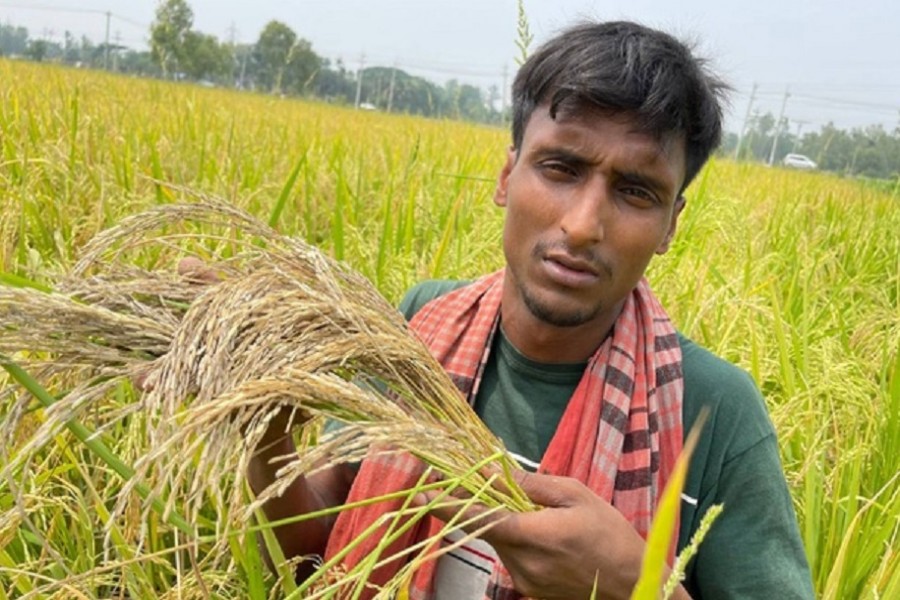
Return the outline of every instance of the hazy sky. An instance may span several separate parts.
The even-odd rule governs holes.
[[[778,115],[787,86],[791,94],[785,110],[795,132],[799,123],[805,132],[831,120],[843,128],[882,122],[889,130],[900,125],[900,2],[893,0],[755,0],[740,2],[723,0],[524,0],[536,44],[577,18],[631,19],[664,29],[680,37],[697,40],[702,52],[736,88],[727,126],[734,131],[743,120],[753,83],[759,84],[754,108]],[[363,54],[366,65],[396,66],[439,82],[453,77],[486,88],[492,83],[502,84],[504,65],[511,76],[515,68],[516,0],[187,0],[195,13],[195,28],[225,39],[233,34],[238,41],[253,42],[267,21],[278,18],[311,42],[316,52],[331,59],[341,58],[350,70],[358,67]],[[111,12],[111,38],[131,47],[144,47],[157,4],[156,0],[0,0],[0,22],[27,26],[31,35],[61,40],[64,31],[87,35],[99,43],[105,35],[106,11]]]

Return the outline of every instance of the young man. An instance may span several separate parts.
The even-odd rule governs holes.
[[[411,290],[401,305],[411,323],[491,429],[535,472],[522,479],[523,488],[544,510],[502,518],[483,538],[460,548],[414,578],[411,597],[461,600],[490,597],[588,598],[596,580],[599,598],[628,598],[638,576],[646,531],[684,437],[705,405],[712,413],[694,457],[682,504],[678,550],[685,546],[709,505],[724,502],[725,511],[708,535],[677,598],[812,598],[810,579],[773,432],[757,389],[743,372],[708,353],[676,332],[642,276],[653,255],[666,253],[685,202],[683,192],[720,140],[722,112],[719,99],[725,88],[684,45],[665,34],[629,22],[576,25],[545,44],[523,65],[514,82],[513,140],[493,200],[506,211],[504,237],[505,269],[472,283],[427,282]],[[372,458],[356,470],[340,467],[294,483],[285,495],[265,506],[273,519],[387,492],[388,474],[403,470],[394,459]],[[279,529],[276,533],[287,555],[333,554],[378,516],[371,510]],[[284,438],[260,453],[251,465],[250,482],[257,491],[273,480],[276,467],[269,459],[294,449]]]

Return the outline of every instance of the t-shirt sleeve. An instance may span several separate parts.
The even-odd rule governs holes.
[[[814,598],[807,561],[798,532],[790,495],[784,478],[774,435],[769,435],[723,464],[718,484],[700,501],[700,515],[713,504],[724,504],[724,509],[701,544],[692,569],[692,587],[700,598],[729,599],[757,599],[761,598],[804,599]]]

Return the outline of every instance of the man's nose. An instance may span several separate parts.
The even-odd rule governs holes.
[[[586,186],[573,193],[562,216],[560,226],[570,245],[574,247],[595,244],[603,240],[610,208],[609,203],[610,193],[605,184],[599,182],[593,185]]]

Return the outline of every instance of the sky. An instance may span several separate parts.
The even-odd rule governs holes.
[[[725,128],[737,132],[746,117],[755,83],[751,112],[779,114],[783,106],[793,132],[816,130],[830,121],[842,129],[880,124],[891,131],[900,124],[900,3],[895,0],[753,0],[744,3],[725,0],[523,0],[536,45],[569,24],[582,19],[628,19],[659,28],[696,43],[698,50],[734,88]],[[268,21],[275,19],[285,22],[319,54],[332,60],[340,59],[351,71],[362,65],[394,66],[440,83],[452,78],[482,87],[509,84],[516,67],[516,0],[187,0],[194,13],[194,29],[251,44]],[[132,48],[145,48],[157,4],[155,0],[0,0],[0,22],[28,27],[31,36],[61,40],[65,30],[102,42],[106,31],[106,12],[110,13],[110,39]]]

